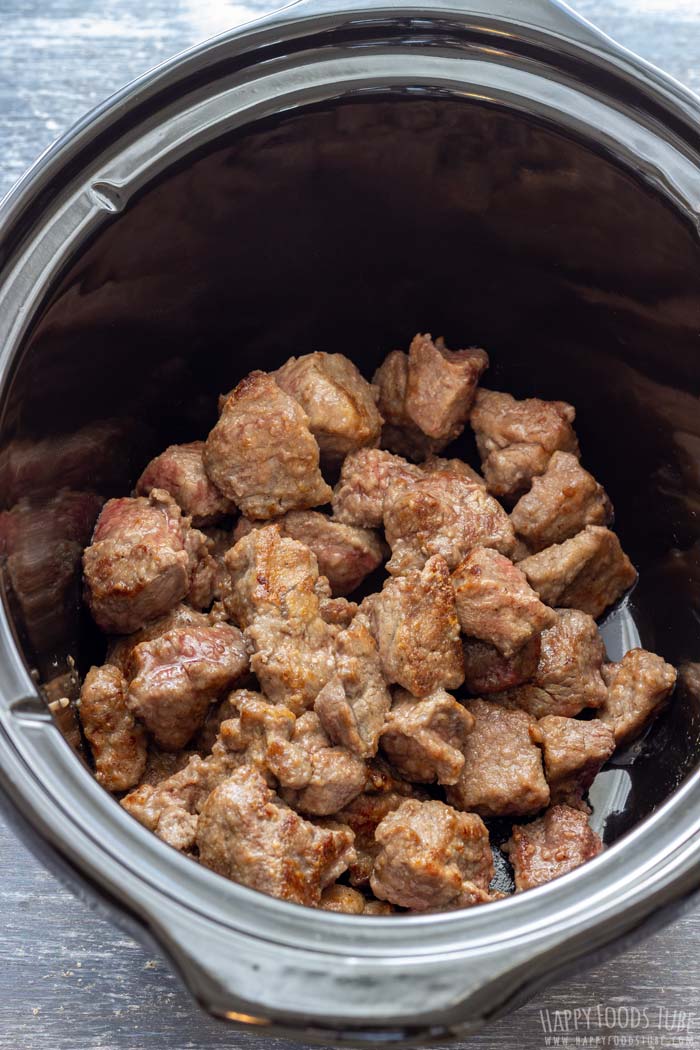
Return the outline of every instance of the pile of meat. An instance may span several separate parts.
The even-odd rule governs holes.
[[[451,350],[428,335],[417,335],[407,352],[391,352],[369,383],[346,356],[318,352],[290,359],[274,373],[252,372],[220,401],[220,417],[206,440],[168,448],[145,468],[132,496],[106,502],[83,558],[85,599],[97,625],[109,636],[105,665],[89,669],[78,708],[98,779],[136,819],[168,843],[229,879],[293,902],[356,914],[455,909],[493,900],[494,862],[488,822],[501,817],[516,822],[504,848],[519,892],[562,875],[600,852],[602,843],[590,827],[586,791],[614,750],[639,735],[668,701],[676,672],[658,656],[639,648],[609,663],[595,622],[633,586],[637,575],[611,527],[613,509],[604,489],[581,464],[572,405],[510,396],[478,386],[489,359],[482,349]],[[482,470],[440,454],[469,424],[474,432]]]

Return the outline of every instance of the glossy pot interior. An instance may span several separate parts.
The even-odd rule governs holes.
[[[369,377],[388,350],[405,346],[418,329],[445,336],[449,346],[482,345],[492,356],[487,385],[516,395],[564,399],[574,404],[585,466],[605,485],[615,504],[617,530],[641,577],[633,595],[607,617],[602,629],[612,660],[637,643],[656,651],[680,668],[676,700],[642,742],[614,760],[592,790],[593,821],[611,844],[659,806],[696,768],[700,754],[700,436],[698,342],[700,327],[700,247],[695,215],[683,187],[699,167],[687,141],[678,146],[686,165],[661,177],[665,147],[652,118],[642,123],[660,152],[652,155],[622,121],[612,129],[555,118],[556,96],[547,105],[433,82],[425,74],[402,86],[375,78],[360,90],[333,89],[322,102],[310,95],[205,140],[194,137],[152,176],[123,191],[115,180],[93,181],[89,191],[101,217],[75,251],[56,246],[60,266],[24,334],[1,396],[0,475],[3,504],[24,522],[21,558],[2,560],[6,600],[25,660],[43,683],[63,672],[72,658],[82,670],[103,655],[103,644],[81,608],[73,534],[51,499],[62,488],[108,496],[126,493],[151,455],[170,443],[203,437],[215,420],[216,397],[253,368],[273,369],[289,356],[320,349],[348,354]],[[469,431],[451,450],[477,465],[474,439]],[[635,112],[633,92],[619,104]]]

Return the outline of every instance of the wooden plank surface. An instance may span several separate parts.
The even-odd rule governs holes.
[[[197,1050],[222,1047],[245,1047],[258,1037],[237,1032],[202,1015],[162,960],[89,911],[43,869],[0,821],[0,1050],[75,1050],[79,1047],[113,1050]],[[85,0],[0,0],[0,196],[41,150],[93,104],[148,67],[190,45],[271,6],[266,0],[235,4],[220,0],[119,0],[107,6]],[[570,1046],[700,1047],[700,911],[694,911],[642,944],[578,977],[559,982],[511,1016],[464,1044],[482,1050],[555,1046],[568,1034]],[[700,0],[577,0],[576,9],[630,47],[700,91]],[[268,1038],[268,1045],[288,1046]]]

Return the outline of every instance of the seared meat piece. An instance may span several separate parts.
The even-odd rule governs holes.
[[[638,574],[627,556],[623,551],[617,535],[604,527],[590,525],[567,541],[546,548],[539,553],[523,559],[518,565],[543,601],[552,606],[580,609],[596,619],[635,583]]]
[[[374,447],[379,443],[382,421],[376,403],[375,390],[363,377],[353,362],[343,355],[315,352],[296,358],[292,357],[272,375],[282,389],[299,403],[309,419],[309,427],[317,442],[324,460],[337,464],[349,453],[365,446]]]
[[[350,804],[337,814],[336,819],[350,828],[354,832],[356,856],[349,865],[350,881],[353,886],[367,887],[376,856],[380,848],[375,838],[376,829],[386,815],[397,809],[406,799],[406,795],[397,791],[385,790],[377,790],[364,793],[356,797]]]
[[[408,416],[405,403],[409,368],[407,354],[401,351],[391,351],[375,373],[372,382],[378,395],[378,408],[384,420],[381,436],[381,447],[414,460],[422,460],[432,452],[438,452],[447,445],[448,441],[428,437]]]
[[[295,790],[285,790],[282,795],[290,805],[304,813],[314,816],[329,816],[338,812],[364,790],[367,777],[365,763],[361,758],[342,747],[334,747],[322,727],[317,715],[310,711],[298,718],[291,741],[310,763],[311,771],[309,778]]]
[[[319,471],[319,448],[309,428],[309,418],[297,402],[280,388],[270,375],[257,371],[242,380],[226,400],[219,420],[207,439],[204,451],[204,464],[208,475],[219,490],[237,505],[251,519],[268,519],[295,509],[304,509],[327,503],[332,493]]]
[[[344,598],[332,598],[319,595],[319,606],[320,614],[324,621],[330,625],[345,628],[349,627],[360,609],[357,603],[349,601]]]
[[[483,462],[483,473],[487,488],[490,493],[511,503],[530,488],[533,479],[546,471],[552,454],[539,445],[532,443],[517,443],[502,449],[494,449]]]
[[[620,662],[603,665],[602,674],[608,689],[599,715],[600,719],[612,729],[618,746],[628,742],[638,736],[666,705],[674,688],[677,676],[676,670],[658,655],[639,648],[628,651]]]
[[[545,628],[552,625],[556,618],[554,613],[543,604],[529,585],[524,573],[507,558],[493,549],[477,547],[458,565],[451,577],[456,596],[457,612],[462,630],[466,635],[477,638],[494,646],[506,657],[511,656]]]
[[[379,653],[366,616],[358,614],[347,629],[340,631],[336,637],[335,654],[336,673],[317,695],[314,708],[323,728],[332,741],[363,757],[370,757],[376,754],[380,732],[391,705],[391,698],[382,674]]]
[[[465,762],[461,776],[455,785],[447,789],[447,800],[457,808],[475,812],[485,817],[497,817],[511,815],[524,816],[535,813],[549,803],[549,789],[543,773],[541,752],[530,738],[531,717],[523,711],[509,709],[497,703],[474,699],[465,705],[476,721],[465,741]]]
[[[105,665],[101,667],[92,667],[88,672],[82,687],[79,705],[80,719],[94,759],[97,780],[110,791],[123,791],[136,785],[144,774],[147,752],[146,737],[143,727],[137,724],[127,702],[127,684],[122,674],[116,667]]]
[[[373,899],[369,900],[358,891],[338,883],[329,887],[323,892],[319,906],[323,910],[341,913],[360,915],[364,914],[381,915],[393,914],[393,909],[389,903]]]
[[[513,827],[511,839],[502,847],[508,854],[514,870],[516,890],[521,891],[542,885],[571,871],[599,854],[603,847],[600,839],[590,827],[585,813],[565,805],[557,805],[547,810],[543,817],[529,824]]]
[[[229,616],[246,628],[246,637],[253,647],[251,666],[269,700],[285,704],[297,715],[310,707],[335,670],[333,646],[335,631],[321,616],[317,585],[319,581],[316,558],[306,546],[294,540],[281,536],[277,525],[271,525],[246,535],[224,556],[230,575],[230,586],[224,600]]]
[[[541,719],[553,713],[558,715],[561,704],[543,689],[531,684],[522,684],[517,686],[490,694],[489,699],[511,709],[519,709],[525,711],[536,719]]]
[[[422,571],[387,580],[381,593],[373,597],[369,612],[371,627],[378,645],[384,677],[388,682],[399,684],[416,696],[427,696],[442,687],[447,689],[459,687],[465,679],[454,595],[446,562],[440,556],[429,558]]]
[[[478,472],[462,460],[455,458],[445,458],[435,455],[430,455],[419,465],[425,474],[429,474],[437,472],[442,472],[455,473],[463,476],[467,479],[485,488],[485,481]]]
[[[107,501],[98,519],[90,545],[85,551],[83,559],[86,601],[98,626],[107,633],[126,634],[135,631],[166,613],[187,595],[191,582],[191,561],[186,546],[189,519],[183,519],[180,509],[167,492],[153,490],[148,498],[124,498]]]
[[[313,776],[313,765],[304,747],[295,742],[296,720],[292,712],[281,704],[271,704],[261,694],[246,690],[238,690],[229,695],[228,704],[240,717],[222,722],[218,738],[229,751],[238,751],[241,755],[241,763],[254,768],[274,787],[279,784],[296,789],[306,786]]]
[[[473,813],[460,813],[439,801],[420,802],[409,798],[396,810],[385,817],[376,830],[376,839],[381,848],[376,858],[370,882],[374,895],[403,907],[419,910],[459,907],[488,900],[488,888],[494,872],[488,832],[482,820]]]
[[[492,547],[504,554],[510,554],[515,542],[512,526],[505,511],[481,486],[456,473],[436,472],[409,486],[390,487],[384,502],[384,520],[387,540],[392,550],[392,557],[386,567],[391,574],[398,575],[423,567],[429,557],[438,554],[445,559],[450,570],[454,570],[461,560],[476,546]]]
[[[605,656],[605,648],[594,621],[589,615],[578,610],[557,610],[557,622],[541,634],[541,653],[533,684],[548,693],[553,701],[549,709],[537,714],[555,714],[573,717],[586,707],[599,708],[605,703],[607,692],[600,672]]]
[[[190,585],[187,596],[188,602],[197,609],[208,609],[219,595],[221,587],[221,564],[211,555],[215,544],[202,532],[190,527],[185,538],[185,547],[188,554],[190,569]]]
[[[274,520],[282,534],[305,544],[316,556],[319,572],[328,579],[334,596],[343,596],[352,592],[360,585],[366,576],[380,566],[385,557],[385,548],[377,533],[371,530],[343,524],[321,513],[313,511],[294,511]],[[261,523],[254,523],[242,517],[234,531],[234,542],[254,529],[262,527]]]
[[[178,627],[134,647],[129,665],[131,679],[128,695],[129,707],[145,724],[159,746],[167,750],[178,750],[184,747],[204,721],[209,706],[216,697],[231,687],[249,668],[248,654],[242,634],[236,627],[223,623],[209,627]]]
[[[119,668],[123,674],[127,675],[131,654],[135,646],[142,642],[149,641],[160,636],[173,628],[190,626],[205,627],[211,626],[212,622],[209,615],[198,611],[184,604],[177,604],[168,613],[132,634],[111,639],[108,646],[106,662]]]
[[[578,443],[571,425],[576,417],[574,407],[564,402],[549,402],[538,399],[515,400],[511,395],[481,388],[477,392],[470,418],[476,437],[488,489],[492,494],[510,499],[528,490],[533,478],[545,472],[552,453],[558,449],[578,455]]]
[[[448,444],[461,433],[468,418],[479,379],[490,363],[485,350],[475,348],[456,351],[448,350],[441,338],[434,343],[430,334],[417,334],[411,342],[408,357],[408,369],[404,405],[407,417],[428,437]]]
[[[199,819],[196,838],[201,863],[215,871],[242,884],[285,900],[313,906],[319,903],[323,889],[337,879],[346,869],[353,856],[353,835],[346,826],[320,827],[302,818],[282,802],[255,770],[241,768],[211,793],[204,805]]]
[[[508,689],[512,689],[528,681],[535,674],[540,654],[540,636],[536,636],[509,657],[504,656],[494,646],[476,639],[465,638],[463,642],[463,653],[466,689],[473,695],[478,696],[501,692]]]
[[[546,779],[549,784],[552,803],[566,803],[581,809],[581,799],[592,783],[596,775],[615,749],[615,742],[613,732],[598,719],[588,721],[558,716],[545,716],[530,728],[531,739],[542,747]]]
[[[204,441],[196,441],[186,444],[169,446],[166,450],[149,463],[136,483],[135,491],[137,495],[146,496],[154,489],[166,490],[181,508],[184,514],[189,515],[196,526],[207,525],[235,512],[235,505],[219,492],[205,472],[203,460]]]
[[[383,523],[383,508],[385,496],[390,486],[398,487],[399,483],[410,485],[424,476],[421,468],[389,452],[376,449],[364,449],[349,455],[343,463],[339,482],[334,491],[332,501],[334,518],[346,524],[370,528],[380,527]]]
[[[612,520],[612,506],[604,490],[587,471],[582,468],[574,454],[556,451],[552,456],[546,471],[542,476],[534,479],[530,491],[522,496],[512,511],[511,520],[515,531],[534,553],[573,536],[587,525],[606,525]]]
[[[381,735],[381,749],[397,771],[408,780],[423,783],[455,784],[464,766],[464,742],[475,721],[466,708],[441,688],[431,695],[419,700],[403,690],[397,690],[392,708]]]

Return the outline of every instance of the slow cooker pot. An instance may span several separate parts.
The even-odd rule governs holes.
[[[271,1025],[328,1041],[434,1040],[472,1029],[519,1004],[539,986],[692,900],[700,881],[700,356],[700,103],[679,85],[609,41],[566,8],[536,0],[315,3],[311,0],[212,41],[156,69],[94,111],[43,156],[6,199],[0,213],[0,493],[20,526],[23,559],[18,568],[5,539],[0,634],[0,779],[9,815],[30,844],[70,885],[138,935],[154,937],[206,1010],[261,1030]],[[639,587],[602,626],[611,659],[640,641],[680,668],[676,700],[644,741],[615,760],[592,791],[593,819],[609,849],[592,863],[546,887],[472,911],[400,918],[360,918],[306,910],[229,883],[175,852],[135,822],[93,779],[85,762],[67,745],[49,714],[40,684],[101,657],[100,642],[80,608],[75,523],[58,496],[125,493],[153,450],[207,433],[218,394],[253,367],[274,368],[290,354],[321,348],[347,353],[369,374],[388,350],[406,344],[416,329],[487,347],[493,359],[489,386],[574,402],[586,464],[614,497],[622,542],[641,571]]]

